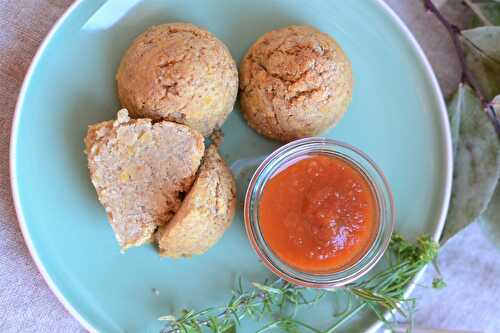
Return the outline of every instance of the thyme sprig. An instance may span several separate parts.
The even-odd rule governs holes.
[[[244,288],[242,280],[240,279],[228,304],[220,307],[213,307],[198,311],[185,309],[179,316],[168,315],[158,318],[167,322],[161,333],[197,333],[208,332],[225,333],[234,332],[244,318],[248,317],[255,321],[259,321],[264,318],[271,319],[271,322],[262,327],[257,333],[267,332],[277,328],[290,332],[332,333],[353,316],[365,308],[371,311],[387,325],[391,327],[391,312],[396,311],[406,318],[411,320],[415,305],[415,300],[404,296],[415,275],[436,257],[439,247],[437,243],[426,236],[419,237],[414,245],[398,234],[394,234],[387,253],[388,261],[387,268],[364,280],[350,284],[344,287],[327,290],[311,289],[293,285],[281,279],[270,282],[258,283],[252,283],[249,288]],[[337,299],[341,296],[347,296],[348,302],[347,308],[334,314],[335,319],[331,326],[325,330],[317,328],[305,322],[295,319],[296,314],[299,308],[311,306],[324,299],[327,295]],[[439,277],[433,285],[443,286],[443,281]]]
[[[227,332],[236,325],[239,325],[241,320],[246,317],[258,321],[268,314],[274,313],[290,319],[292,322],[298,308],[305,305],[312,305],[318,302],[325,296],[326,291],[320,290],[313,290],[313,295],[305,295],[306,288],[295,286],[283,280],[278,279],[270,283],[266,281],[262,284],[253,282],[251,287],[246,290],[243,286],[243,281],[239,279],[237,288],[232,291],[233,295],[227,305],[219,307],[214,307],[195,312],[196,311],[184,309],[180,317],[170,316],[163,316],[158,319],[167,321],[168,325],[161,333],[194,332],[203,332],[203,328],[207,328],[214,332]]]

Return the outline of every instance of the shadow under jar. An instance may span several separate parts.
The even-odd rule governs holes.
[[[382,172],[366,154],[347,144],[326,138],[307,138],[292,142],[279,148],[266,158],[258,168],[250,181],[245,200],[244,215],[247,234],[253,247],[265,265],[278,276],[294,284],[316,288],[331,288],[352,282],[367,273],[380,259],[388,246],[394,226],[394,205],[391,191]]]

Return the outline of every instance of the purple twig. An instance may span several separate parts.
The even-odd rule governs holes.
[[[461,82],[466,83],[474,90],[481,101],[482,104],[485,104],[484,97],[474,83],[472,76],[466,64],[465,57],[465,53],[459,38],[460,38],[461,34],[460,30],[457,26],[453,24],[448,21],[434,4],[431,0],[423,0],[425,8],[430,12],[433,13],[445,28],[450,36],[451,39],[461,66]]]
[[[465,58],[465,53],[460,38],[462,35],[460,29],[455,25],[449,22],[431,0],[423,0],[426,10],[434,14],[447,31],[450,37],[456,52],[461,68],[461,82],[469,85],[479,99],[488,117],[492,122],[498,135],[500,136],[500,123],[498,117],[496,117],[494,109],[489,102],[484,96],[474,81],[473,76],[467,66]]]

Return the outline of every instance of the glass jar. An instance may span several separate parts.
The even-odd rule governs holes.
[[[247,235],[254,249],[264,264],[273,272],[280,277],[292,283],[303,286],[317,288],[328,288],[340,286],[353,282],[368,272],[381,258],[388,246],[393,230],[395,222],[394,204],[392,194],[387,181],[382,172],[368,156],[356,148],[345,143],[325,138],[312,137],[294,141],[279,148],[269,155],[258,167],[249,184],[246,194],[244,206],[244,218]],[[272,250],[265,241],[259,225],[259,204],[266,182],[283,168],[300,157],[321,154],[344,159],[358,169],[365,177],[372,188],[378,208],[376,233],[371,245],[361,257],[351,265],[334,272],[320,273],[313,273],[300,271],[283,262]]]

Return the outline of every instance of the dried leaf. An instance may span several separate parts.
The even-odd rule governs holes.
[[[464,48],[466,64],[474,76],[475,83],[483,94],[485,98],[489,100],[500,93],[500,27],[492,26],[471,29],[462,31],[461,40]]]
[[[500,26],[489,26],[487,27],[481,27],[473,29],[463,30],[461,33],[477,47],[481,49],[486,55],[497,61],[500,61]]]
[[[488,110],[491,120],[496,128],[498,134],[499,133],[500,135],[500,95],[497,95],[489,104]]]
[[[478,99],[467,85],[461,84],[457,92],[449,104],[449,113],[455,120],[459,118],[459,129],[455,132],[456,152],[454,158],[454,175],[452,196],[447,220],[442,238],[443,243],[463,228],[477,219],[485,210],[492,196],[500,174],[500,142],[491,122],[482,108]]]
[[[488,238],[490,238],[496,245],[500,247],[500,187],[499,183],[497,183],[495,192],[486,210],[482,215],[480,220],[480,224],[485,232]],[[494,98],[491,104],[495,112],[495,115],[500,122],[500,95]]]
[[[461,115],[461,111],[471,109],[475,106],[475,99],[466,98],[464,97],[465,91],[464,89],[458,89],[456,93],[453,97],[448,103],[448,114],[450,123],[452,139],[453,149],[453,156],[457,155],[458,142],[459,136]]]
[[[490,1],[484,2],[474,3],[474,11],[479,11],[479,14],[489,22],[482,21],[476,14],[473,18],[471,24],[472,27],[476,27],[488,25],[484,23],[489,23],[489,25],[500,25],[500,1]]]
[[[444,6],[446,4],[447,0],[435,0],[432,2],[436,5],[435,6],[439,8]]]
[[[497,184],[496,190],[486,210],[482,215],[480,220],[480,224],[486,235],[490,239],[498,246],[500,246],[500,186]]]

